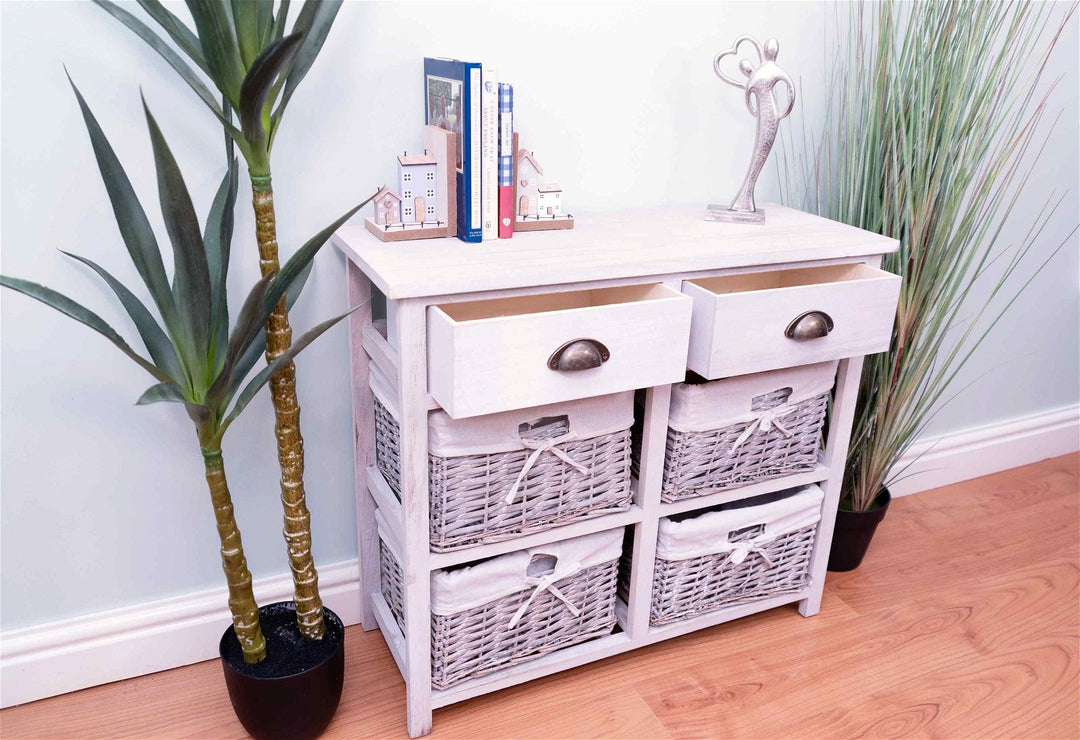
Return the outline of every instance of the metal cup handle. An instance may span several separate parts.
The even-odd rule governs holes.
[[[798,341],[804,341],[823,337],[828,335],[833,330],[835,325],[833,320],[825,311],[811,310],[801,314],[791,321],[785,331],[785,337]]]
[[[610,353],[607,347],[595,339],[582,338],[569,341],[558,348],[549,358],[547,363],[549,368],[556,371],[571,372],[595,368],[600,366],[610,358]]]

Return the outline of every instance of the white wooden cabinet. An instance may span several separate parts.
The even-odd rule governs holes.
[[[574,231],[518,233],[511,239],[469,244],[449,239],[384,244],[355,224],[342,228],[332,239],[346,259],[349,304],[365,302],[376,290],[386,297],[386,326],[372,322],[370,305],[350,317],[356,487],[364,629],[380,628],[407,684],[408,732],[414,737],[429,733],[435,708],[794,601],[804,617],[818,612],[864,353],[888,348],[900,279],[879,270],[881,254],[896,250],[896,241],[780,206],[769,205],[766,225],[705,223],[700,206],[580,216]],[[427,412],[440,406],[456,418],[622,391],[646,388],[640,471],[632,509],[505,541],[441,554],[430,551]],[[615,633],[439,691],[431,689],[430,571],[592,532],[634,526],[630,597],[619,606]],[[729,376],[840,358],[831,417],[819,463],[812,471],[669,504],[660,501],[671,383],[681,381],[687,367],[709,378]],[[820,484],[825,496],[808,587],[799,593],[743,604],[661,627],[648,624],[658,521],[661,517],[811,483]],[[400,431],[401,499],[397,498],[374,465],[373,399],[368,376],[374,371],[394,391]],[[401,553],[407,634],[403,634],[381,594],[377,514]],[[559,373],[546,364],[561,343],[583,337],[594,339],[610,356],[602,366],[579,373]],[[833,330],[826,336],[801,342],[784,335],[794,319],[807,312],[825,313]]]

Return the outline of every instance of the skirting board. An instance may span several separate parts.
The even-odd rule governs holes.
[[[912,494],[991,474],[1077,451],[1080,447],[1080,404],[1047,411],[919,440],[895,467],[893,475],[899,481],[888,486],[893,497]]]
[[[0,705],[7,707],[92,686],[216,658],[218,641],[230,621],[224,587],[7,632],[0,634]],[[898,468],[915,459],[902,481],[892,486],[894,496],[907,495],[1080,450],[1080,406],[1072,406],[935,437],[919,442]],[[349,626],[360,622],[358,561],[354,559],[320,567],[320,585],[324,602]],[[287,600],[292,594],[291,578],[286,574],[255,581],[255,592],[260,603]]]
[[[50,623],[0,633],[0,706],[7,707],[89,687],[216,658],[221,634],[230,624],[226,588],[221,587]],[[356,558],[319,567],[320,591],[325,605],[334,611],[347,626],[360,622],[359,567]],[[290,573],[254,580],[254,593],[260,605],[292,599],[293,589]]]

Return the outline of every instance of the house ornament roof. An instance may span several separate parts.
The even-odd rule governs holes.
[[[402,166],[438,164],[434,155],[426,154],[427,153],[420,155],[398,155],[397,159]]]
[[[377,202],[382,200],[384,197],[389,196],[397,201],[401,201],[401,197],[394,193],[384,186],[380,190],[374,197],[373,200]]]
[[[543,174],[543,169],[528,150],[523,148],[518,151],[518,162],[520,163],[522,159],[527,159],[536,170],[538,174]]]

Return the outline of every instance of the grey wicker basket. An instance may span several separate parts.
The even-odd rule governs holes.
[[[449,615],[431,614],[431,636],[432,687],[436,689],[444,689],[469,678],[478,677],[537,658],[550,652],[611,633],[616,623],[615,609],[618,559],[587,568],[554,584],[571,603],[580,605],[581,612],[575,617],[564,603],[547,590],[534,598],[513,629],[507,626],[520,608],[530,597],[529,591],[521,591],[472,609]],[[398,560],[385,543],[380,542],[381,564],[381,591],[395,619],[403,631],[403,574]]]
[[[831,390],[792,404],[783,417],[782,426],[757,424],[754,420],[739,422],[708,431],[694,432],[681,431],[668,426],[665,459],[660,500],[668,503],[735,488],[811,470],[817,465],[822,433]],[[749,407],[756,413],[785,405],[791,393],[791,387],[783,387],[751,398]],[[633,475],[638,475],[640,449],[639,430],[636,424],[632,465]]]
[[[727,607],[801,591],[808,586],[810,579],[810,565],[818,524],[815,522],[779,536],[749,552],[741,562],[735,562],[731,551],[708,554],[688,559],[668,560],[658,553],[655,561],[650,609],[650,625],[658,626],[686,619]],[[629,581],[631,542],[627,541],[620,564],[619,591],[625,600],[629,590]],[[737,542],[750,540],[760,533],[761,527],[751,527],[740,533],[733,533],[726,541]]]
[[[430,541],[432,550],[441,552],[518,537],[589,518],[628,510],[632,503],[630,484],[630,429],[564,443],[559,447],[588,471],[583,473],[553,455],[540,455],[520,483],[516,497],[509,504],[504,500],[526,463],[530,450],[445,457],[429,454]],[[375,397],[376,434],[376,465],[394,492],[400,497],[399,424],[388,409]],[[538,434],[556,436],[566,430],[555,424],[538,430]]]

